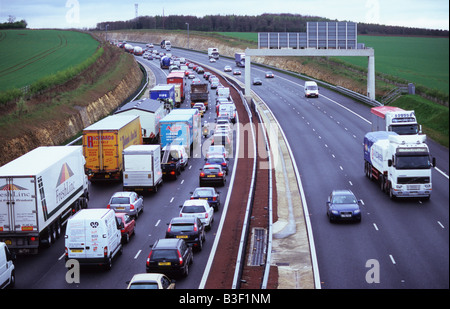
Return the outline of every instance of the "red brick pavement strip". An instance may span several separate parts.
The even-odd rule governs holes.
[[[227,214],[218,246],[205,287],[207,289],[230,289],[232,286],[242,229],[250,186],[253,166],[253,158],[249,158],[249,154],[253,154],[251,136],[241,133],[241,145],[237,167],[237,172],[233,188],[232,194],[230,198]],[[253,217],[250,227],[263,227],[267,229],[268,225],[268,169],[257,166],[258,170],[256,176],[255,200],[251,216]],[[264,272],[264,266],[244,266],[242,279],[247,283],[241,284],[240,289],[260,289]],[[249,124],[249,119],[246,110],[242,103],[240,96],[234,88],[230,87],[232,97],[235,102],[241,124]],[[272,289],[277,288],[278,282],[278,276],[277,267],[272,266],[270,272],[269,280],[267,288]],[[222,84],[226,86],[225,80],[219,77]],[[256,124],[257,119],[256,115],[253,115],[253,120]],[[266,147],[259,147],[258,152]],[[259,157],[266,158],[265,153]],[[265,140],[260,138],[256,142]],[[276,193],[273,200],[276,201]],[[249,258],[247,254],[245,261]],[[276,214],[276,207],[273,213]],[[263,134],[258,131],[257,134]]]

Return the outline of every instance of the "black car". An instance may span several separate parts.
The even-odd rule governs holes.
[[[327,205],[327,215],[329,218],[330,222],[341,220],[351,220],[359,222],[361,221],[361,211],[359,205],[361,201],[356,199],[356,198],[352,191],[348,190],[334,190],[328,198]]]
[[[193,255],[192,248],[185,243],[184,239],[160,239],[153,245],[146,262],[146,271],[150,273],[162,273],[168,275],[178,275],[187,276],[189,272],[189,266],[193,261]]]
[[[207,183],[210,184],[217,184],[225,185],[226,179],[225,173],[222,169],[221,165],[213,164],[211,165],[204,165],[204,167],[199,171],[201,171],[199,175],[199,182],[200,186],[201,186]]]
[[[216,191],[217,190],[213,187],[198,187],[192,192],[191,193],[191,199],[206,199],[208,202],[210,206],[214,208],[214,212],[218,210],[220,205],[220,192]]]
[[[228,161],[224,156],[220,155],[211,155],[206,158],[205,161],[205,165],[216,164],[221,165],[226,174],[228,174],[229,171],[228,166]]]
[[[165,235],[166,238],[172,238],[183,239],[188,245],[192,245],[194,249],[202,250],[202,246],[205,239],[205,231],[204,226],[198,217],[176,217],[172,218]]]

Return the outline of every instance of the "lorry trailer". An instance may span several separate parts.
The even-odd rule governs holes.
[[[83,155],[81,146],[49,146],[47,147],[39,147],[8,163],[0,168],[0,242],[6,243],[11,250],[21,254],[37,254],[40,245],[50,246],[55,240],[61,236],[61,229],[72,214],[88,206],[88,180],[84,171],[85,160]]]
[[[82,138],[83,144],[83,153],[86,159],[86,163],[85,167],[86,173],[91,181],[102,180],[121,180],[123,170],[122,151],[130,145],[135,145],[142,144],[142,139],[141,126],[139,116],[135,115],[122,115],[118,114],[107,117],[84,129]]]

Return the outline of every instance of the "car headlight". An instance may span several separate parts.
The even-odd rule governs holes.
[[[360,209],[358,209],[354,211],[353,214],[360,214],[361,210],[360,212]]]
[[[336,210],[332,210],[332,212],[331,210],[332,214],[337,215],[340,213]]]

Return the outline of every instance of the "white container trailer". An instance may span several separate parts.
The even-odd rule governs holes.
[[[61,234],[61,227],[65,224],[72,213],[87,207],[88,193],[88,181],[84,171],[85,160],[83,155],[81,146],[51,146],[47,147],[39,147],[12,161],[0,168],[0,241],[5,242],[11,250],[20,253],[37,253],[40,244],[51,245]]]
[[[159,100],[148,98],[130,102],[124,105],[113,114],[128,115],[138,115],[141,123],[143,142],[146,144],[159,144],[159,138],[160,120],[167,114],[167,110],[164,108],[164,104]]]
[[[162,182],[161,157],[161,149],[160,145],[134,145],[124,149],[123,154],[124,169],[123,176],[123,187],[124,191],[152,191],[157,192],[158,187]]]

